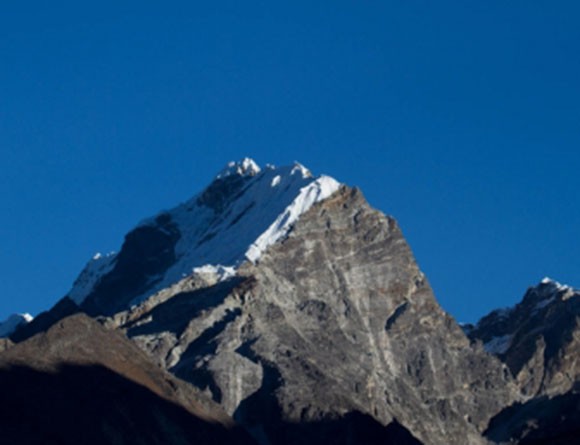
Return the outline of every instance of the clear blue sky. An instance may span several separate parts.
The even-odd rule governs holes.
[[[125,234],[141,219],[188,198],[205,186],[227,161],[250,155],[260,164],[286,165],[297,159],[316,173],[327,173],[341,181],[361,188],[372,205],[397,218],[442,306],[460,321],[473,321],[494,307],[514,304],[530,286],[546,275],[580,288],[580,25],[580,1],[443,1],[143,2],[51,2],[23,0],[0,5],[0,281],[0,320],[15,311],[41,312],[64,295],[87,260],[97,251],[118,250]]]

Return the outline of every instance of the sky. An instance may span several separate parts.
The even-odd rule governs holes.
[[[23,1],[2,3],[0,14],[0,320],[15,312],[40,313],[66,294],[83,266],[97,252],[119,251],[124,235],[139,221],[199,193],[228,161],[250,156],[260,164],[288,165],[298,160],[316,174],[326,174],[362,190],[371,205],[397,219],[440,304],[460,322],[473,322],[494,308],[515,305],[527,289],[546,276],[580,288],[580,202],[578,190],[580,162],[580,3],[576,1],[378,1],[268,2],[264,1],[76,2]]]

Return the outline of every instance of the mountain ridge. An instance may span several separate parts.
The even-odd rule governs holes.
[[[3,347],[9,352],[84,312],[143,351],[152,364],[197,390],[202,398],[210,399],[261,444],[388,442],[400,436],[400,443],[483,445],[493,441],[527,440],[520,424],[509,424],[510,413],[516,409],[519,418],[528,419],[533,406],[542,406],[545,417],[537,425],[546,425],[555,408],[571,405],[580,375],[573,358],[580,353],[577,341],[579,305],[576,291],[547,280],[529,289],[522,303],[513,310],[489,314],[475,326],[461,328],[437,303],[428,281],[419,268],[396,220],[370,207],[361,192],[326,176],[315,177],[299,163],[286,167],[260,167],[248,158],[228,164],[209,186],[188,201],[140,222],[127,236],[118,254],[94,256],[67,295],[48,311],[17,330]],[[534,429],[535,437],[569,433],[569,419],[555,429]],[[560,404],[546,404],[541,397],[564,396]],[[541,332],[529,321],[541,321],[545,329]]]

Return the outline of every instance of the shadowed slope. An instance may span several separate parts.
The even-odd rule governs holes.
[[[129,444],[252,443],[244,432],[234,427],[233,423],[220,408],[185,384],[154,365],[140,350],[119,333],[108,331],[95,321],[83,315],[76,315],[62,320],[49,330],[11,348],[0,355],[0,429],[3,434],[2,443],[12,444]]]
[[[144,387],[102,366],[94,365],[85,366],[65,365],[54,372],[43,372],[29,367],[19,366],[8,367],[0,370],[0,426],[3,444],[152,444],[187,444],[234,443],[235,435],[221,425],[194,416],[184,408],[161,397]]]
[[[516,443],[520,445],[569,445],[580,444],[580,394],[574,391],[550,398],[544,396],[533,399],[525,403],[517,403],[505,409],[492,419],[488,429],[485,433],[487,437],[495,442],[502,442]]]

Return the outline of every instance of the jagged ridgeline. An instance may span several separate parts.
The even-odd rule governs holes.
[[[370,444],[476,445],[490,443],[576,443],[575,405],[578,376],[575,365],[578,312],[577,291],[547,281],[530,290],[517,309],[486,317],[467,333],[440,308],[395,220],[370,207],[358,189],[349,187],[328,176],[314,176],[302,165],[261,168],[250,159],[230,163],[205,190],[182,204],[142,221],[127,235],[119,253],[93,256],[65,298],[33,320],[17,318],[5,329],[10,338],[1,343],[0,370],[4,374],[3,403],[26,413],[31,396],[49,405],[54,393],[42,390],[49,381],[62,386],[68,398],[55,406],[65,414],[78,405],[79,425],[90,425],[99,441],[82,441],[53,422],[50,427],[35,414],[19,422],[0,420],[0,429],[9,428],[13,438],[30,429],[40,432],[28,441],[60,437],[63,443],[121,443],[135,431],[122,426],[147,424],[151,443]],[[62,382],[85,383],[97,379],[113,389],[100,398],[80,395]],[[119,408],[101,422],[90,422],[104,403]],[[31,381],[26,398],[15,392],[16,382]],[[89,329],[95,336],[82,334]]]

